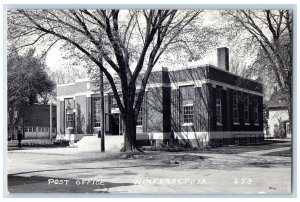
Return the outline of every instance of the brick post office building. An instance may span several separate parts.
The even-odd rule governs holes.
[[[235,75],[229,72],[228,48],[218,48],[218,67],[207,65],[179,70],[170,71],[166,68],[151,73],[142,106],[137,123],[137,140],[140,145],[181,144],[197,147],[202,147],[208,145],[233,144],[238,143],[242,144],[257,143],[263,140],[263,87],[261,83]],[[57,129],[60,134],[74,133],[87,135],[97,134],[101,127],[100,116],[100,97],[95,84],[87,79],[82,79],[70,84],[58,85],[57,90]],[[108,88],[105,92],[105,129],[107,134],[118,135],[123,135],[123,125],[116,102],[111,91]]]

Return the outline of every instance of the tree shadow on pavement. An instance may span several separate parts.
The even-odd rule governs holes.
[[[135,184],[133,183],[121,183],[105,182],[100,179],[91,180],[73,179],[56,178],[37,176],[31,176],[29,177],[12,175],[8,175],[8,191],[11,193],[110,193],[110,188],[118,187],[123,186],[130,186]]]
[[[31,171],[21,172],[10,174],[7,176],[13,176],[25,174],[39,173],[44,172],[49,172],[66,171],[84,170],[95,170],[116,169],[120,169],[125,168],[123,169],[131,168],[140,167],[152,169],[153,167],[160,168],[164,168],[175,167],[176,165],[155,164],[150,164],[148,165],[141,165],[123,166],[117,166],[99,167],[88,167],[78,168],[74,167],[70,168],[63,168],[53,169],[35,170]]]

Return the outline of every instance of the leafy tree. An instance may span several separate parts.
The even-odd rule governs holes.
[[[180,48],[179,44],[185,47],[192,45],[195,47],[195,40],[190,40],[191,32],[198,32],[196,20],[202,11],[200,10],[186,10],[182,11],[174,10],[92,10],[81,9],[79,10],[11,10],[8,16],[9,32],[9,36],[12,40],[17,39],[24,44],[20,47],[30,46],[41,41],[53,41],[54,44],[58,40],[64,41],[66,49],[77,57],[85,61],[90,60],[104,73],[110,85],[120,110],[121,116],[125,126],[125,136],[124,151],[129,150],[138,149],[136,142],[136,126],[138,114],[142,103],[148,78],[152,70],[164,53],[171,48],[178,51]],[[114,76],[119,77],[120,85],[116,85]],[[120,86],[121,93],[120,94],[117,86]],[[194,54],[191,58],[198,58]],[[24,39],[30,42],[24,43]],[[138,77],[142,80],[138,82]]]
[[[48,93],[51,93],[54,87],[54,83],[49,79],[45,67],[44,63],[38,58],[34,56],[35,51],[31,49],[23,55],[21,55],[15,50],[9,53],[8,58],[7,70],[8,76],[8,108],[9,132],[11,138],[13,132],[14,124],[21,124],[20,121],[21,121],[27,106],[31,105],[38,102],[38,98]]]
[[[291,87],[292,79],[292,35],[293,29],[292,12],[289,10],[229,10],[223,12],[223,15],[232,22],[234,28],[239,35],[253,44],[258,46],[260,51],[259,54],[263,54],[269,64],[264,63],[260,66],[262,71],[265,71],[265,67],[271,69],[272,74],[268,75],[273,77],[276,82],[276,84],[287,99],[289,116],[290,123],[292,123],[292,85]],[[266,83],[269,83],[265,79],[261,79]],[[258,59],[262,59],[259,55]]]

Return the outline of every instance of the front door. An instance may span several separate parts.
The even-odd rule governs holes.
[[[112,135],[119,135],[119,114],[117,113],[115,114],[113,114],[112,117],[112,126],[111,124],[112,128]]]

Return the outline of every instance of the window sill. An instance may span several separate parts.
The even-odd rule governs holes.
[[[185,107],[189,107],[195,105],[192,103],[188,103],[190,104],[184,104],[181,106]]]
[[[193,123],[185,123],[183,124],[181,125],[183,126],[193,126]]]
[[[221,123],[217,123],[217,126],[223,126],[223,124]]]
[[[111,108],[111,113],[119,113],[120,112],[119,108]]]
[[[256,123],[253,125],[258,126],[261,124]]]
[[[137,127],[141,128],[142,126],[143,125],[138,125],[135,127]]]
[[[234,122],[233,125],[240,125],[240,123]]]
[[[248,125],[249,127],[250,123],[244,123],[244,125]]]

